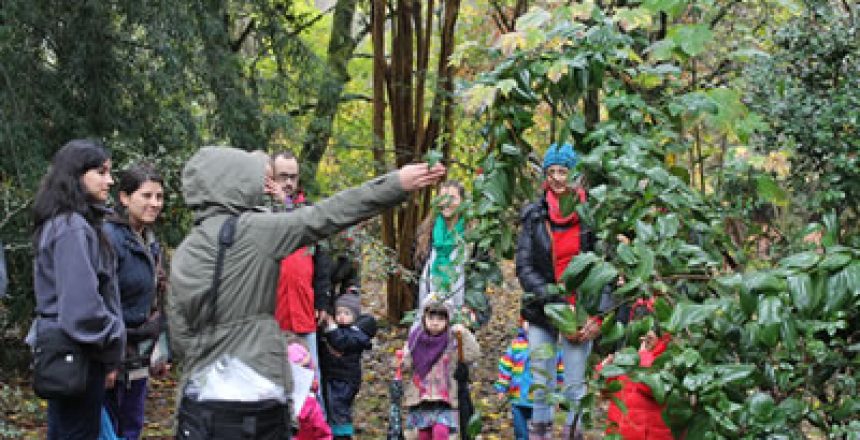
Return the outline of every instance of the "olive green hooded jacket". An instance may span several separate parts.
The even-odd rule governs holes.
[[[285,337],[274,317],[276,290],[280,261],[298,248],[312,243],[398,204],[407,197],[395,171],[358,187],[346,190],[316,204],[284,213],[270,213],[260,208],[264,203],[263,185],[266,157],[227,147],[204,147],[189,160],[182,173],[182,189],[186,204],[194,211],[195,225],[174,253],[171,266],[167,311],[172,344],[175,355],[184,361],[182,382],[223,355],[235,356],[256,371],[291,392],[292,386],[286,355]],[[233,245],[226,251],[217,299],[216,325],[197,325],[207,321],[211,309],[205,295],[211,284],[217,256],[219,231],[228,215],[239,215]]]

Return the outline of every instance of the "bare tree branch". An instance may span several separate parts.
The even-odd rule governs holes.
[[[230,45],[230,50],[233,52],[238,52],[242,46],[256,26],[256,20],[252,18],[245,28],[240,36],[234,41]]]

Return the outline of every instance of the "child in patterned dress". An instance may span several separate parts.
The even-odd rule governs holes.
[[[450,304],[437,301],[431,296],[418,315],[420,320],[410,332],[404,352],[404,372],[411,370],[411,375],[403,374],[410,379],[405,382],[403,405],[407,408],[406,427],[412,429],[418,429],[418,440],[447,440],[450,434],[457,431],[457,383],[453,376],[458,360],[458,350],[457,333],[461,334],[464,362],[472,362],[480,356],[480,349],[474,336],[470,331],[460,324],[451,325],[452,309]]]

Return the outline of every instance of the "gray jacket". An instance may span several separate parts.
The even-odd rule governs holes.
[[[182,187],[186,203],[195,211],[195,225],[173,254],[167,303],[168,322],[175,354],[184,359],[183,383],[197,371],[224,355],[234,356],[262,375],[291,391],[292,385],[286,354],[286,339],[274,317],[277,282],[281,260],[294,251],[400,203],[406,196],[396,173],[389,174],[315,204],[284,213],[266,212],[260,208],[264,203],[263,189],[265,157],[232,148],[204,147],[191,158],[183,170]],[[216,325],[200,327],[196,325],[208,319],[210,309],[205,295],[211,284],[218,250],[217,241],[220,228],[229,215],[239,215],[233,245],[226,251],[217,303]]]
[[[121,363],[125,342],[125,332],[115,274],[114,260],[111,254],[106,254],[95,229],[78,213],[56,216],[45,223],[40,234],[34,262],[34,285],[37,313],[36,334],[50,327],[60,327],[68,336],[84,345],[91,357],[113,367]]]

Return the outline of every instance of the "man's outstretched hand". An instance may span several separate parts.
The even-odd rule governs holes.
[[[436,184],[446,173],[446,169],[444,165],[437,163],[431,169],[426,162],[425,163],[411,164],[403,166],[398,172],[401,185],[405,191],[409,192],[424,188],[428,186]]]

